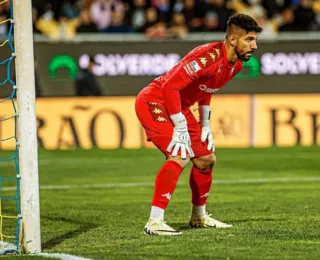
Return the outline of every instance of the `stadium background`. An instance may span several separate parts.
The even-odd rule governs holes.
[[[226,21],[232,13],[243,12],[252,15],[265,30],[260,37],[258,50],[239,75],[214,96],[212,104],[213,114],[212,125],[218,147],[238,147],[282,145],[289,146],[300,144],[305,145],[320,144],[318,105],[320,89],[318,82],[320,71],[319,1],[306,0],[298,1],[277,1],[273,0],[253,1],[222,1],[218,0],[198,1],[153,1],[87,0],[85,1],[33,1],[35,41],[36,75],[39,137],[39,146],[51,149],[65,149],[77,147],[90,148],[96,145],[101,148],[130,148],[153,147],[145,143],[143,133],[134,114],[134,96],[155,77],[167,71],[190,50],[198,45],[217,40],[223,40]],[[103,97],[99,97],[99,107],[94,99],[85,99],[75,96],[74,81],[80,69],[88,66],[89,55],[98,62],[93,71],[101,85]],[[1,88],[0,95],[5,96],[9,94],[10,88]],[[9,126],[1,130],[1,136],[6,136],[6,131],[11,131]],[[155,12],[153,22],[148,21],[151,11]],[[5,67],[1,66],[0,75],[6,75]],[[6,58],[6,52],[2,51],[0,58]],[[62,111],[54,109],[53,101]],[[10,144],[2,145],[3,149],[10,148]],[[4,19],[7,14],[4,7],[2,11]],[[76,107],[81,101],[84,108]],[[106,131],[106,125],[113,125]]]
[[[320,2],[309,0],[268,0],[148,1],[94,0],[86,1],[34,0],[33,4],[34,42],[36,65],[35,69],[37,93],[36,102],[38,130],[42,249],[46,252],[62,252],[97,259],[150,259],[150,252],[162,259],[282,259],[319,259],[319,195],[320,92],[319,79],[320,67],[319,20]],[[190,191],[188,185],[189,165],[182,176],[168,209],[166,217],[175,228],[184,230],[182,240],[142,237],[142,231],[149,213],[154,178],[163,161],[161,154],[148,143],[134,113],[135,95],[155,77],[169,68],[195,46],[212,41],[223,40],[225,23],[230,14],[241,12],[253,15],[266,30],[259,38],[259,48],[240,74],[212,97],[212,127],[216,141],[218,162],[215,168],[212,195],[207,205],[219,219],[235,224],[233,230],[190,230],[186,225],[190,208]],[[102,97],[79,97],[75,96],[74,81],[79,70],[87,66],[89,55],[101,64],[93,69],[102,88]],[[14,128],[13,122],[7,120],[0,123],[0,140],[12,135]],[[10,158],[15,142],[0,142],[1,158]],[[1,177],[10,176],[15,172],[14,165],[1,161]],[[0,118],[12,117],[10,104],[1,103]],[[8,6],[5,2],[0,8],[0,22],[8,18]],[[1,211],[14,215],[16,205],[3,203]],[[2,195],[15,191],[12,183],[3,182]],[[13,232],[14,223],[4,223],[2,233],[8,234]],[[6,59],[11,52],[5,45],[0,52],[0,60]],[[0,88],[0,96],[7,97],[11,90],[6,86]],[[0,24],[0,34],[5,38],[8,29],[7,25]],[[6,70],[0,65],[0,78],[6,78]],[[12,63],[12,79],[15,71]],[[151,21],[144,20],[145,14]]]

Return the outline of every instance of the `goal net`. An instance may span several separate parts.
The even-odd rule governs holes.
[[[8,14],[8,18],[0,20],[1,41],[0,46],[2,56],[6,54],[4,59],[0,62],[0,66],[5,66],[6,75],[0,75],[0,87],[5,89],[6,96],[0,97],[0,254],[19,253],[36,253],[41,251],[40,238],[40,224],[38,170],[36,128],[35,105],[34,75],[32,29],[32,17],[31,0],[0,0],[0,8]],[[5,151],[5,147],[15,147],[15,150]]]

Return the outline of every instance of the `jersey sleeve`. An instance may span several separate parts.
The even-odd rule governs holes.
[[[170,115],[178,113],[181,111],[181,102],[180,91],[186,87],[192,82],[202,77],[209,77],[215,74],[217,70],[218,64],[218,55],[215,53],[211,53],[207,51],[204,51],[193,55],[182,61],[177,66],[170,74],[166,82],[162,85],[161,89],[167,109]]]
[[[198,102],[198,106],[202,106],[206,105],[210,106],[211,98],[212,98],[212,94],[208,94],[210,95],[205,96],[205,98],[204,98]]]
[[[235,74],[235,75],[239,73],[242,69],[243,67],[243,63],[240,61],[238,61],[236,65]]]
[[[201,77],[203,73],[202,69],[199,64],[196,60],[189,61],[183,62],[176,67],[170,74],[166,82],[162,85],[161,89],[167,109],[170,115],[178,113],[181,111],[181,102],[180,91],[186,87],[192,82],[197,79]]]

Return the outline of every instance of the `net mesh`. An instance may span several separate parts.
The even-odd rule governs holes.
[[[18,157],[19,149],[19,143],[17,137],[17,123],[18,113],[15,103],[16,87],[15,83],[12,79],[12,63],[15,58],[15,52],[13,44],[13,37],[14,21],[12,0],[0,0],[0,4],[3,9],[9,8],[10,18],[0,22],[0,26],[8,26],[8,31],[2,43],[0,44],[1,52],[8,52],[8,58],[0,62],[0,66],[6,66],[6,75],[4,75],[5,79],[0,83],[0,87],[5,88],[11,88],[11,93],[6,97],[2,97],[0,101],[0,111],[6,115],[0,114],[0,148],[12,141],[15,149],[9,153],[1,151],[0,156],[0,240],[0,254],[19,253],[19,246],[21,215],[19,196],[20,178]],[[2,104],[7,107],[5,103],[9,103],[12,108],[11,111],[1,109]],[[2,136],[4,132],[6,136]]]

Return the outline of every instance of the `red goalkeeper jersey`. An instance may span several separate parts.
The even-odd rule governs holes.
[[[220,89],[242,69],[242,62],[238,61],[232,65],[228,63],[225,46],[223,42],[215,42],[196,47],[190,52],[177,64],[168,72],[155,79],[137,95],[147,101],[160,102],[164,102],[170,115],[178,113],[183,110],[187,109],[198,101],[199,106],[204,105],[210,105],[211,95]]]

